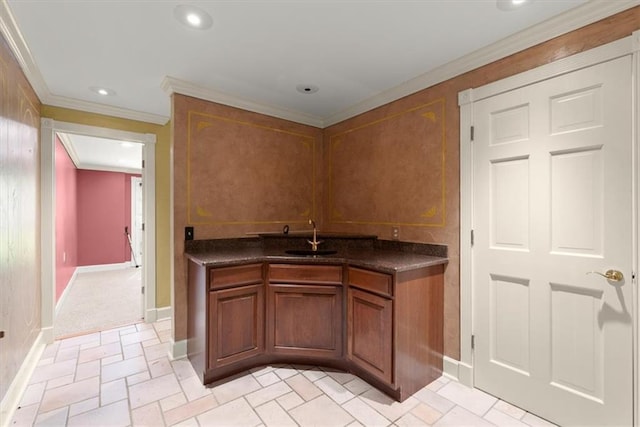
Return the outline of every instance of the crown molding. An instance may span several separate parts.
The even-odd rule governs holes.
[[[495,43],[414,78],[328,117],[324,120],[323,127],[327,127],[417,92],[508,56],[605,18],[631,8],[640,4],[640,0],[621,0],[617,1],[601,0],[592,0],[583,5],[565,12],[557,16],[512,35]]]
[[[80,160],[75,149],[75,147],[71,139],[68,134],[62,133],[56,133],[57,137],[58,137],[74,165],[78,170],[80,167]]]
[[[320,128],[324,128],[379,107],[505,57],[625,10],[640,4],[640,0],[592,0],[585,4],[506,38],[495,43],[414,78],[402,84],[380,93],[328,117],[324,118],[275,106],[260,103],[196,85],[170,76],[165,77],[161,85],[162,89],[168,94],[177,93],[287,120]],[[51,94],[12,15],[6,0],[0,0],[0,31],[6,40],[38,97],[43,104],[163,125],[169,121],[169,117],[59,96]]]
[[[54,95],[49,95],[45,100],[41,100],[42,103],[50,106],[66,108],[115,117],[131,120],[156,124],[161,125],[165,125],[170,119],[170,117],[149,113],[126,109],[126,108],[112,106],[81,100]]]
[[[86,163],[78,166],[77,169],[82,170],[86,170],[108,172],[113,172],[131,174],[138,175],[142,174],[142,169],[113,166],[98,165]]]
[[[279,118],[315,127],[321,128],[325,125],[323,119],[317,116],[312,115],[279,107],[260,103],[234,96],[169,76],[165,76],[161,85],[162,89],[168,94],[177,93],[245,110]]]
[[[12,52],[26,76],[36,94],[41,101],[49,95],[49,90],[22,35],[17,26],[6,0],[0,0],[0,32],[7,42]]]

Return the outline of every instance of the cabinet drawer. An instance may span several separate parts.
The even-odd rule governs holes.
[[[262,282],[262,264],[251,264],[249,265],[245,265],[230,267],[216,268],[210,269],[210,290],[216,289],[253,284]]]
[[[357,268],[350,268],[348,270],[348,277],[349,285],[376,293],[391,296],[392,294],[392,276],[387,274],[370,271]]]
[[[342,266],[314,265],[273,264],[269,266],[269,281],[286,283],[290,282],[299,283],[309,283],[339,285],[342,284]]]

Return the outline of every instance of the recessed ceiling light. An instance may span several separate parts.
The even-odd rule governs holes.
[[[193,13],[189,13],[186,17],[188,23],[195,27],[199,27],[200,26],[202,22],[201,18],[197,15]]]
[[[511,11],[516,9],[532,1],[533,0],[497,0],[497,8],[503,11]]]
[[[300,84],[296,86],[296,90],[301,93],[310,94],[318,92],[319,88],[320,87],[310,84]]]
[[[183,24],[191,28],[204,30],[212,27],[213,21],[210,15],[205,11],[193,5],[179,5],[174,8],[174,17]]]
[[[89,87],[90,90],[102,96],[115,96],[116,92],[113,90],[108,88],[92,86],[93,87]]]

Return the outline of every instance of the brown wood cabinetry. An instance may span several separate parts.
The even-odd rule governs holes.
[[[188,265],[189,275],[188,302],[189,309],[187,350],[189,358],[203,382],[207,382],[216,377],[215,372],[225,373],[232,372],[242,366],[241,362],[262,356],[264,352],[264,314],[265,310],[263,268],[262,263],[220,268],[208,268],[191,261]]]
[[[269,268],[268,302],[267,306],[268,318],[267,327],[268,333],[267,346],[273,354],[286,354],[305,357],[341,358],[343,337],[342,266],[333,266],[315,265],[311,266],[278,264],[271,264]]]
[[[202,381],[207,383],[253,367],[270,363],[303,363],[324,365],[352,372],[399,400],[403,400],[442,374],[443,340],[443,264],[388,274],[347,265],[260,263],[223,267],[206,267],[190,259],[188,266],[188,356]]]
[[[328,357],[341,357],[342,351],[342,288],[331,286],[291,285],[276,285],[270,284],[268,288],[269,308],[269,320],[268,324],[269,336],[268,342],[269,350],[275,354],[289,354],[299,356]]]
[[[360,290],[356,288],[349,288],[348,293],[347,350],[347,356],[350,361],[366,371],[389,384],[393,384],[392,370],[393,338],[392,331],[393,325],[392,318],[393,308],[391,299]]]
[[[348,313],[347,324],[347,357],[353,371],[367,379],[371,377],[382,382],[377,384],[399,400],[403,400],[441,375],[443,366],[443,283],[444,265],[438,265],[399,273],[392,275],[351,267],[347,268],[348,285],[347,300]]]
[[[212,291],[209,296],[209,348],[208,369],[213,369],[263,354],[264,348],[264,287],[261,282],[259,285],[248,285],[227,289]]]

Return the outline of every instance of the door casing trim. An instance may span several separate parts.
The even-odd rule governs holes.
[[[149,255],[144,257],[142,268],[143,285],[145,286],[144,309],[143,313],[146,322],[154,322],[157,316],[156,303],[156,261],[155,257],[156,235],[155,202],[155,151],[156,135],[140,133],[58,121],[48,118],[41,118],[40,138],[41,162],[40,168],[41,232],[41,325],[44,341],[50,344],[54,339],[53,327],[55,315],[55,205],[56,200],[55,187],[55,133],[60,132],[79,134],[112,139],[126,140],[135,143],[143,144],[143,157],[145,164],[142,173],[144,185],[143,217],[145,224],[145,232],[143,238],[143,252]]]

